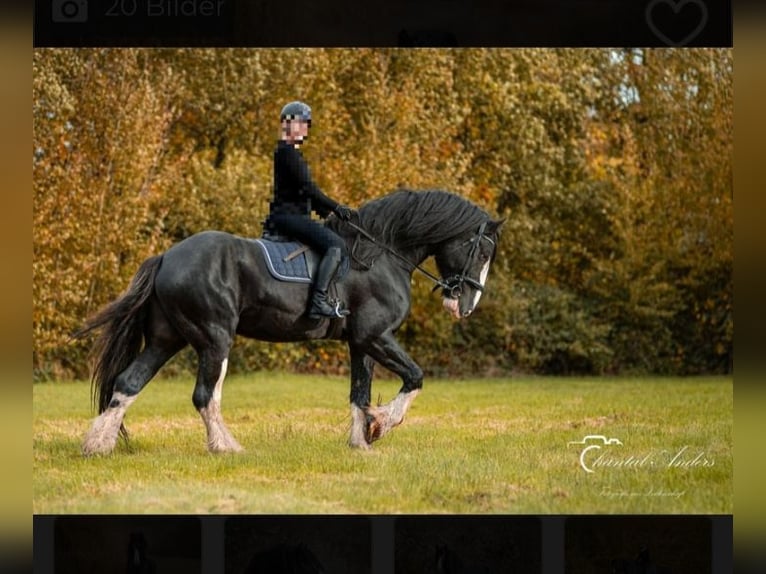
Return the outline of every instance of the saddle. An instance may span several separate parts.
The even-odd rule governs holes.
[[[311,284],[321,260],[321,256],[309,246],[303,243],[284,236],[269,234],[265,234],[260,238],[253,240],[260,248],[264,257],[268,269],[271,275],[279,281]],[[344,256],[335,278],[336,281],[341,280],[349,270],[349,258]]]

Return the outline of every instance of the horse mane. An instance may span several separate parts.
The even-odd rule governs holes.
[[[427,244],[433,245],[446,241],[476,228],[489,217],[487,213],[466,199],[456,194],[441,190],[431,190],[417,191],[402,189],[365,203],[358,209],[359,219],[358,225],[379,241],[395,249],[405,250],[415,246]],[[354,250],[355,258],[367,262],[376,258],[383,249],[369,241],[364,239],[359,241]],[[335,217],[328,220],[328,226],[352,243],[356,240],[359,232],[353,232]]]

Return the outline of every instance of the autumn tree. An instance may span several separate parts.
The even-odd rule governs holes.
[[[733,345],[732,85],[732,50],[660,50],[290,49],[35,50],[33,62],[34,284],[34,366],[38,378],[85,374],[84,348],[68,342],[68,336],[88,314],[120,293],[142,260],[199,231],[212,228],[258,237],[271,194],[272,159],[281,105],[297,98],[311,103],[314,115],[311,137],[303,151],[321,188],[339,201],[357,206],[402,186],[414,189],[442,188],[461,194],[506,221],[496,260],[481,304],[470,320],[457,323],[442,311],[428,281],[414,279],[412,313],[398,335],[427,371],[441,374],[530,372],[553,373],[657,372],[674,373],[730,371]],[[240,341],[230,369],[341,370],[348,362],[341,344],[274,345]],[[193,358],[189,355],[174,364],[183,369]]]

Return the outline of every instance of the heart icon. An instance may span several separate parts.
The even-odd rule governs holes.
[[[680,47],[686,45],[698,35],[704,28],[708,19],[708,12],[706,4],[701,0],[652,0],[646,5],[645,16],[647,24],[656,37],[666,44],[673,47]],[[672,40],[666,31],[676,36],[684,31],[678,31],[679,25],[688,24],[689,21],[696,22],[696,26],[679,40]],[[666,30],[661,30],[659,24]],[[668,12],[668,8],[672,13]]]

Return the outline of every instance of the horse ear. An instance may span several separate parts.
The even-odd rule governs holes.
[[[499,233],[501,229],[507,218],[505,217],[499,220],[490,220],[488,224],[489,231],[494,234],[495,233]]]

